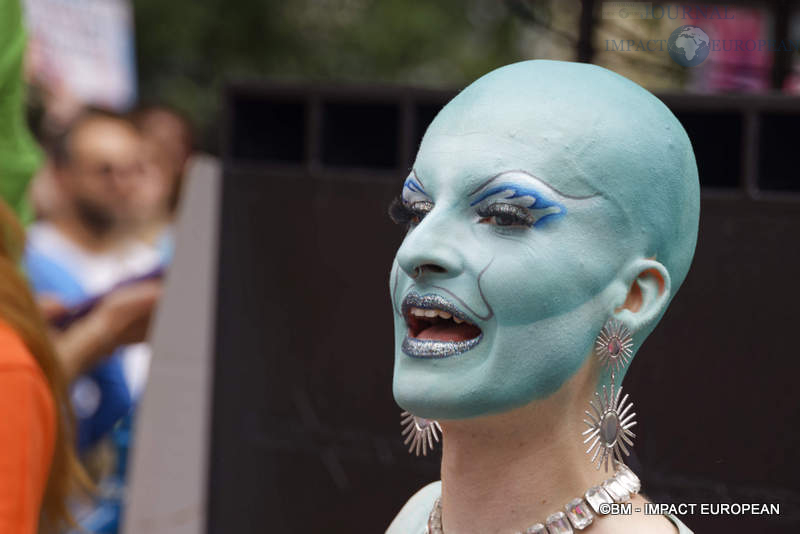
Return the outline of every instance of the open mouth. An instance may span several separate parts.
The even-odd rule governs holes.
[[[408,328],[402,347],[403,352],[410,356],[420,358],[441,358],[463,353],[478,344],[482,338],[482,330],[468,319],[467,315],[446,299],[438,295],[420,295],[416,293],[411,293],[403,299],[402,312]]]

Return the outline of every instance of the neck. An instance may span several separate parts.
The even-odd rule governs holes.
[[[595,382],[587,364],[555,394],[504,414],[460,421],[445,421],[441,423],[444,431],[442,469],[442,516],[444,531],[465,534],[477,533],[486,534],[524,530],[535,523],[544,523],[548,515],[563,510],[564,505],[612,475],[595,469],[586,456],[581,434],[585,428],[582,415],[594,390]]]
[[[70,213],[63,213],[52,218],[52,222],[55,227],[71,241],[81,248],[89,252],[98,253],[105,252],[115,247],[119,242],[120,235],[118,230],[113,229],[103,232],[97,232],[90,228],[79,220],[78,217]]]
[[[157,242],[171,223],[170,218],[165,215],[153,219],[147,222],[140,224],[136,235],[144,242],[152,245]]]

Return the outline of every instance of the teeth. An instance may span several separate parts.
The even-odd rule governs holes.
[[[446,320],[453,319],[458,325],[467,321],[465,321],[453,315],[452,313],[441,310],[433,309],[426,309],[415,307],[411,307],[409,313],[413,316],[418,317],[431,318],[438,317]]]

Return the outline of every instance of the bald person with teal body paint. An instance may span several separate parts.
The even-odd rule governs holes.
[[[394,259],[390,280],[395,329],[394,398],[414,418],[408,431],[428,443],[434,419],[443,431],[441,481],[428,485],[411,498],[388,528],[388,534],[538,534],[583,531],[599,534],[689,534],[689,529],[675,517],[646,513],[638,479],[623,463],[632,442],[632,417],[617,393],[631,359],[660,320],[688,271],[696,245],[699,214],[699,184],[693,149],[681,124],[660,100],[630,80],[598,66],[556,61],[529,61],[498,68],[469,85],[442,109],[425,133],[414,164],[390,213],[409,229]],[[609,470],[599,469],[585,451],[593,438],[610,457]],[[631,503],[631,515],[610,514],[608,504]]]

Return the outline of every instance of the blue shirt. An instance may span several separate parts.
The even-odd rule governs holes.
[[[130,412],[133,402],[124,375],[120,351],[116,351],[71,385],[71,396],[77,421],[77,445],[79,452],[84,452],[107,434],[117,422]],[[91,296],[84,289],[74,274],[56,258],[50,257],[43,251],[36,247],[28,246],[24,256],[24,264],[31,287],[36,294],[56,298],[66,307],[75,306]]]

